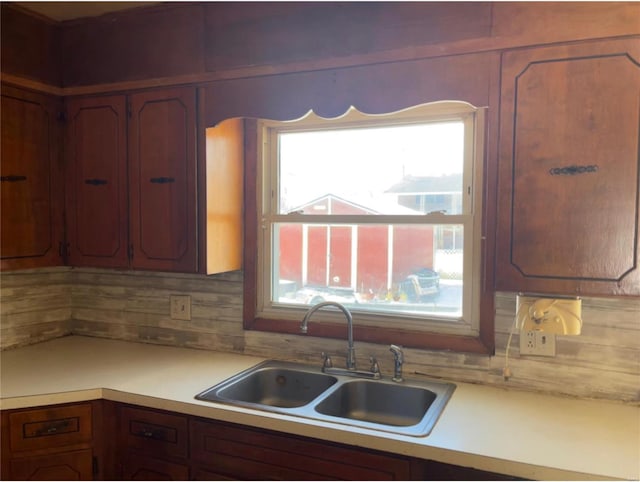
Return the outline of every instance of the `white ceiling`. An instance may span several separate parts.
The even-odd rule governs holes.
[[[152,5],[161,2],[138,2],[134,1],[106,2],[70,1],[38,1],[30,2],[15,2],[13,3],[56,21],[62,21],[85,17],[89,17],[98,16],[106,13],[144,6]]]

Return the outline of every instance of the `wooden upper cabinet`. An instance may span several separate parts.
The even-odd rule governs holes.
[[[575,295],[640,295],[639,198],[640,68],[640,37],[625,39],[593,42],[506,52],[503,56],[499,164],[499,190],[496,283],[497,289]]]
[[[61,265],[60,247],[63,237],[62,211],[63,193],[59,156],[59,127],[57,117],[61,110],[59,99],[2,85],[1,99],[1,187],[1,237],[0,244],[2,270]]]
[[[126,156],[127,135],[126,96],[106,96],[88,98],[72,99],[67,103],[66,175],[67,185],[67,235],[70,264],[74,266],[128,267],[128,220]]]
[[[131,112],[129,133],[130,213],[130,229],[133,254],[131,264],[133,268],[191,272],[197,271],[197,227],[196,223],[197,205],[196,178],[196,92],[194,88],[177,88],[165,90],[145,92],[130,96]]]

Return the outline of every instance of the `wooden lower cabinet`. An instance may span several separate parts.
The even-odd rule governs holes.
[[[183,415],[121,404],[118,409],[118,446],[117,451],[120,468],[119,473],[121,480],[185,480],[189,479],[188,458],[188,418]]]
[[[248,480],[329,480],[335,479],[358,480],[408,480],[412,478],[412,461],[406,457],[354,448],[295,436],[262,431],[224,423],[193,419],[190,424],[191,440],[191,459],[195,465],[194,476],[201,480],[233,479]]]
[[[1,475],[3,480],[514,480],[514,478],[463,467],[292,435],[160,410],[102,400],[90,402],[1,411],[2,451]]]
[[[97,461],[94,457],[93,446],[93,401],[79,404],[62,405],[16,410],[2,413],[2,479],[7,480],[92,480],[97,473]]]
[[[157,458],[142,455],[135,453],[128,453],[124,455],[122,463],[122,475],[121,480],[174,480],[176,481],[189,479],[189,470],[187,465],[178,463],[171,462]]]
[[[93,458],[91,449],[47,455],[35,456],[29,456],[21,458],[12,459],[10,463],[11,479],[16,480],[93,480]]]

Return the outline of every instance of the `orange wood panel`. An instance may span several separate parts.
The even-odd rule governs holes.
[[[217,273],[241,269],[242,264],[243,232],[242,226],[243,204],[244,146],[244,119],[229,119],[212,128],[206,129],[206,209],[207,217],[206,244],[207,274]]]

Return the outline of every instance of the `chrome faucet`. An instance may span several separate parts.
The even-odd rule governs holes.
[[[403,377],[402,370],[404,359],[403,351],[401,346],[391,344],[389,350],[393,353],[394,359],[394,375],[391,379],[395,382],[403,382]]]
[[[348,347],[346,365],[347,370],[356,370],[356,361],[353,337],[353,319],[349,310],[340,303],[331,301],[325,301],[315,305],[307,311],[301,323],[300,329],[301,333],[307,333],[308,322],[312,314],[324,307],[329,306],[333,306],[342,311],[346,318],[348,329]]]

